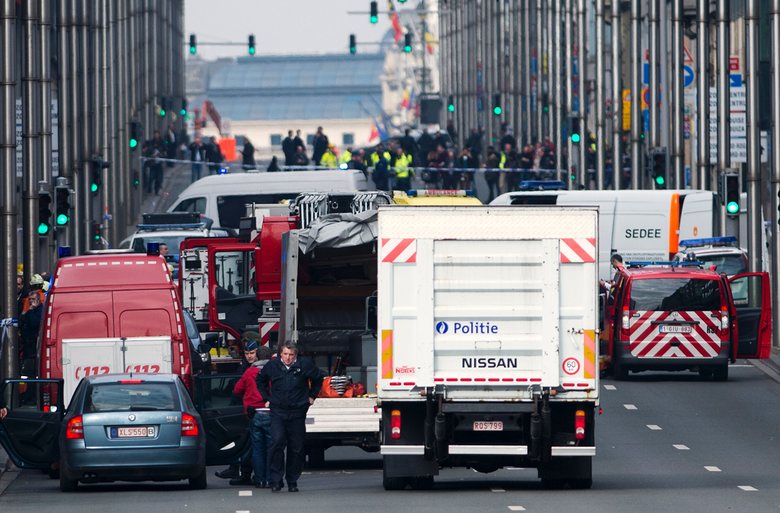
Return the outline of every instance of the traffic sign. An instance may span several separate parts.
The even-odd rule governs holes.
[[[743,78],[741,74],[730,74],[729,76],[730,80],[730,84],[729,87],[742,87],[743,85]]]
[[[686,65],[682,67],[684,71],[683,83],[684,87],[688,87],[693,83],[695,78],[695,74],[693,69],[690,65]]]

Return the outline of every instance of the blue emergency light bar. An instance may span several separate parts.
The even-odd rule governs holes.
[[[687,248],[705,246],[735,246],[737,243],[737,238],[733,236],[729,236],[725,237],[717,237],[694,239],[687,239],[679,241],[679,246]]]
[[[160,255],[159,250],[160,243],[156,242],[150,242],[148,243],[147,244],[147,255],[152,256]]]
[[[519,188],[521,191],[536,190],[563,190],[567,188],[566,184],[562,181],[552,180],[524,180],[520,182]]]
[[[681,267],[698,267],[703,266],[703,262],[699,261],[629,261],[624,264],[628,267],[635,267],[658,266]]]
[[[69,246],[62,246],[58,247],[58,258],[63,258],[68,257],[72,255],[72,248]]]

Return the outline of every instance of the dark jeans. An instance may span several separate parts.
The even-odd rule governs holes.
[[[155,194],[159,194],[160,189],[162,185],[163,177],[163,167],[161,163],[150,166],[149,181],[149,185],[147,188],[147,192],[151,193],[153,189]]]
[[[255,484],[266,483],[270,480],[270,459],[268,456],[268,452],[272,445],[271,424],[271,418],[270,413],[257,412],[251,420],[252,463],[254,474],[253,480]]]
[[[283,473],[288,485],[297,484],[303,468],[305,455],[304,450],[306,411],[278,411],[271,410],[271,432],[270,479],[271,483],[281,483]],[[287,452],[285,466],[285,447]]]
[[[200,179],[201,175],[202,168],[202,164],[198,162],[199,163],[193,163],[191,166],[191,181],[194,182]]]

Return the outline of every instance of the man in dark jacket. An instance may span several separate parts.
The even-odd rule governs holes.
[[[293,131],[289,130],[286,138],[282,142],[282,151],[285,157],[285,166],[293,165],[293,159],[296,151],[296,147],[293,136]]]
[[[313,149],[312,162],[316,165],[320,165],[322,157],[328,149],[329,143],[328,137],[324,134],[321,126],[317,128],[317,131],[314,137],[313,145]]]
[[[257,387],[262,397],[267,398],[270,404],[272,441],[270,453],[270,484],[272,492],[279,492],[283,485],[282,474],[285,474],[289,492],[298,492],[297,482],[301,474],[304,462],[305,419],[308,408],[313,404],[322,386],[324,374],[311,360],[298,358],[297,345],[289,340],[280,344],[279,358],[270,360],[263,368],[257,378]],[[286,468],[284,458],[285,446],[287,450]]]

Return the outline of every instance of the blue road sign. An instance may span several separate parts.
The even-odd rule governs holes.
[[[743,84],[743,78],[741,74],[730,74],[730,87],[741,87]]]
[[[687,87],[693,83],[695,77],[694,72],[694,71],[691,66],[686,65],[683,67],[684,71],[684,87]]]

